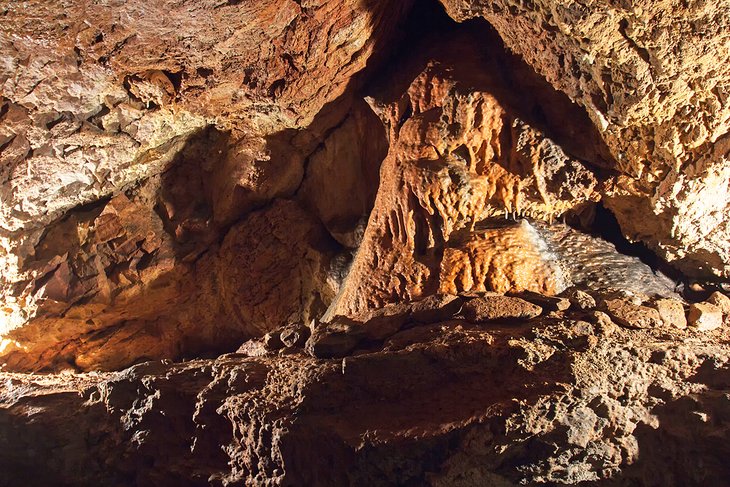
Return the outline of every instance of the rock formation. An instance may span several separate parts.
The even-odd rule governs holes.
[[[293,195],[302,183],[305,161],[332,128],[357,116],[348,114],[357,80],[379,43],[387,43],[408,2],[371,2],[367,5],[325,2],[301,4],[287,0],[260,7],[248,3],[212,1],[190,5],[186,2],[124,2],[99,8],[88,2],[18,4],[10,1],[3,4],[1,97],[2,184],[0,278],[2,354],[10,367],[34,370],[62,360],[82,369],[128,365],[142,358],[177,357],[210,348],[236,348],[230,342],[282,323],[264,322],[221,301],[213,269],[232,265],[231,258],[210,256],[232,226],[254,209],[269,205],[273,198]],[[78,345],[110,350],[110,336],[129,344],[111,360],[74,359]],[[299,266],[300,253],[292,251],[271,257],[284,275]],[[249,284],[228,282],[232,278],[252,279],[257,271],[245,267],[228,272],[220,286],[229,289]],[[279,291],[292,303],[321,299]],[[317,283],[294,283],[289,289],[317,287]],[[366,192],[358,212],[370,211]],[[277,225],[298,214],[274,216]],[[300,234],[283,235],[294,238],[311,231],[304,221]],[[282,247],[305,245],[302,241],[281,242]],[[362,164],[376,164],[377,151]],[[132,202],[137,208],[118,211]],[[215,297],[209,303],[201,294]],[[271,300],[274,307],[287,304]]]
[[[618,175],[606,192],[605,203],[615,212],[626,236],[642,241],[688,274],[730,277],[730,229],[727,216],[730,211],[730,141],[730,106],[727,102],[730,85],[730,45],[725,34],[730,16],[730,4],[680,1],[642,2],[515,1],[441,0],[450,16],[459,21],[477,17],[485,19],[494,27],[509,48],[520,55],[552,84],[585,109],[613,154]]]
[[[730,342],[730,66],[729,3],[663,2],[306,0],[0,1],[0,485],[434,485],[723,485],[730,476],[727,465]]]

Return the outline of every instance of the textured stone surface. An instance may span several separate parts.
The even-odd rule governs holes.
[[[606,203],[616,214],[627,237],[643,241],[687,273],[730,277],[730,224],[726,216],[730,211],[730,138],[730,106],[727,102],[730,84],[730,39],[723,33],[730,19],[730,4],[674,0],[630,2],[517,1],[441,0],[450,16],[460,21],[477,17],[485,18],[498,32],[508,47],[519,54],[554,86],[582,106],[597,127],[615,159],[615,168],[622,173],[606,191]]]
[[[337,289],[329,273],[332,243],[324,229],[294,202],[277,201],[269,208],[255,212],[230,229],[222,244],[191,258],[175,253],[186,248],[174,245],[154,212],[138,208],[125,197],[115,197],[104,207],[91,211],[82,226],[75,219],[47,233],[44,242],[52,265],[45,264],[43,283],[34,293],[38,303],[35,317],[23,326],[6,332],[1,356],[5,366],[15,369],[36,370],[44,368],[113,369],[125,366],[145,358],[178,358],[208,351],[233,350],[242,339],[261,334],[294,321],[306,321],[323,313]]]
[[[618,323],[624,326],[632,328],[650,328],[662,325],[662,318],[657,310],[640,304],[636,304],[625,298],[615,298],[613,299],[607,299],[603,302],[603,306],[606,312]]]
[[[568,295],[571,303],[574,307],[580,310],[589,310],[595,308],[597,303],[593,296],[586,292],[579,289],[570,290]]]
[[[534,81],[526,68],[500,51],[497,42],[472,28],[426,45],[416,59],[399,65],[374,87],[370,103],[388,128],[390,150],[381,167],[379,191],[360,247],[332,314],[357,313],[401,299],[413,300],[438,290],[448,293],[476,290],[532,290],[552,293],[562,289],[554,270],[541,256],[529,228],[521,227],[516,232],[489,219],[518,215],[547,219],[597,198],[595,175],[536,126],[520,117],[539,105],[535,98],[511,94],[506,79],[487,67],[499,61],[516,68],[523,87]],[[543,101],[546,111],[556,120],[570,111],[569,102],[548,90]],[[478,51],[473,43],[480,40],[493,43],[492,48]],[[580,118],[569,124],[574,132],[582,130]],[[459,60],[450,55],[454,50],[470,53]]]
[[[528,291],[519,293],[518,297],[537,305],[548,311],[565,311],[570,307],[571,303],[568,298],[555,296],[548,296],[539,293]]]
[[[711,295],[707,300],[707,302],[716,306],[722,311],[723,315],[727,316],[730,315],[730,297],[718,291],[714,291]]]
[[[217,347],[230,347],[229,330],[268,330],[293,309],[284,303],[276,316],[241,311],[247,303],[219,312],[222,303],[214,288],[217,246],[230,227],[252,210],[268,205],[275,198],[295,195],[304,177],[306,160],[334,127],[355,125],[344,137],[365,137],[372,131],[362,115],[346,117],[360,73],[373,58],[377,45],[389,42],[409,2],[295,2],[288,0],[260,3],[209,0],[194,3],[176,0],[95,3],[82,0],[71,2],[0,2],[0,203],[0,329],[2,353],[38,354],[43,346],[54,350],[32,367],[58,359],[83,368],[120,366],[144,357],[173,357],[197,347],[178,343],[180,336],[203,335],[198,342]],[[107,362],[103,358],[85,359],[73,347],[94,349],[102,342],[111,351],[110,333],[126,344],[143,335],[146,343]],[[300,301],[299,310],[310,307],[309,300],[325,299],[309,288],[303,300],[297,288],[310,284],[293,283],[279,291],[284,302]],[[287,253],[295,250],[285,241],[286,255],[271,254],[292,272],[285,277],[300,279],[295,259],[311,260],[312,256]],[[354,215],[345,211],[347,218],[363,216],[371,202],[366,184]],[[363,157],[363,172],[380,162],[372,155]],[[221,279],[226,291],[237,286],[228,274]],[[341,156],[335,150],[320,166]],[[304,216],[304,226],[291,227],[310,229],[310,216]],[[331,145],[342,144],[335,132]],[[249,303],[263,298],[248,296]]]
[[[444,0],[440,3],[383,0],[252,0],[0,1],[0,486],[31,485],[429,485],[433,486],[600,485],[725,485],[728,472],[730,328],[721,324],[729,298],[709,291],[728,288],[723,282],[690,282],[688,276],[730,277],[728,63],[727,2]],[[625,235],[643,241],[685,273],[664,275],[655,256],[622,240],[606,208],[614,212]]]
[[[687,319],[683,304],[675,299],[659,299],[651,305],[658,311],[662,321],[665,325],[683,329],[687,327]]]
[[[461,312],[465,319],[477,323],[493,321],[522,321],[531,319],[540,315],[543,310],[541,307],[519,298],[506,296],[492,295],[486,295],[469,300],[464,305]]]
[[[247,357],[237,354],[177,364],[149,362],[118,373],[36,376],[3,373],[0,394],[0,484],[27,485],[198,485],[202,484],[335,485],[494,485],[604,483],[615,485],[651,485],[659,479],[663,485],[721,485],[727,477],[727,403],[729,350],[727,343],[702,343],[680,331],[616,330],[609,336],[589,323],[569,318],[527,326],[483,327],[454,321],[417,326],[391,336],[377,349],[335,360],[316,360],[300,353]],[[704,468],[694,468],[699,457]]]
[[[712,331],[722,326],[723,322],[723,318],[721,309],[714,305],[709,303],[693,303],[690,307],[688,317],[689,325],[700,331]]]
[[[347,118],[330,133],[319,148],[309,156],[305,178],[298,193],[298,197],[307,204],[322,221],[334,238],[349,248],[355,248],[359,246],[367,219],[373,206],[379,182],[379,173],[380,165],[387,152],[387,143],[385,131],[381,122],[366,103],[362,100],[354,105],[353,110]]]

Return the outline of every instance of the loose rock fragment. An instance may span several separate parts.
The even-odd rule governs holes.
[[[718,307],[722,312],[725,317],[730,316],[730,298],[724,294],[718,291],[716,291],[705,301]]]
[[[596,329],[601,335],[605,336],[609,336],[613,334],[616,330],[617,326],[612,320],[610,316],[605,313],[601,311],[593,311],[590,316],[591,316],[591,321],[596,325]]]
[[[687,326],[687,321],[684,308],[681,302],[673,299],[659,299],[653,303],[653,307],[657,310],[663,323],[667,326],[672,326],[681,329],[685,329]]]
[[[475,298],[465,303],[462,309],[462,315],[468,320],[476,323],[501,320],[528,320],[539,316],[543,311],[541,307],[520,298],[507,296],[492,296],[486,295],[481,297]]]
[[[722,324],[722,313],[721,309],[714,305],[706,302],[704,303],[695,303],[690,306],[688,318],[690,326],[697,329],[699,331],[710,331],[719,328]]]
[[[304,346],[305,343],[311,332],[310,329],[302,324],[293,324],[284,328],[280,335],[280,339],[284,346],[291,347]]]
[[[570,301],[571,305],[578,309],[583,311],[593,309],[596,307],[596,301],[591,295],[586,292],[582,291],[578,289],[575,289],[568,294],[568,298]]]
[[[434,323],[440,321],[445,321],[451,318],[458,313],[463,304],[463,299],[455,295],[441,294],[436,294],[428,297],[424,299],[410,304],[410,317],[411,321],[419,323]]]
[[[631,328],[652,328],[662,325],[662,320],[657,310],[642,305],[638,305],[633,303],[627,299],[617,298],[604,301],[604,306],[607,313],[618,323],[623,326]]]
[[[570,306],[570,301],[566,298],[555,296],[549,296],[530,291],[526,291],[516,295],[523,299],[539,306],[548,311],[566,311]]]
[[[345,318],[341,318],[336,322],[332,323],[322,324],[314,330],[305,345],[305,351],[314,358],[340,358],[349,355],[365,337],[365,332],[363,328],[355,325],[351,322],[347,323]]]

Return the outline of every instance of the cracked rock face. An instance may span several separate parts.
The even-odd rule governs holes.
[[[0,1],[0,485],[225,486],[355,485],[507,486],[526,485],[725,485],[727,470],[730,373],[730,213],[729,5],[723,2],[482,1],[294,0]]]

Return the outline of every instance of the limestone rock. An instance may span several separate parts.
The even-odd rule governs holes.
[[[410,321],[424,324],[435,323],[441,321],[446,321],[454,317],[461,309],[463,305],[463,299],[459,296],[444,294],[435,294],[418,301],[409,304]]]
[[[233,317],[253,335],[260,334],[291,322],[308,322],[323,313],[329,303],[333,299],[335,291],[328,282],[328,272],[331,241],[318,223],[295,202],[278,200],[267,210],[255,212],[231,229],[221,245],[216,263],[217,302],[222,305],[226,315]]]
[[[407,325],[414,326],[433,323],[450,319],[457,315],[463,307],[463,299],[459,296],[439,294],[435,294],[418,301],[410,303],[400,303],[387,305],[380,309],[370,310],[358,315],[350,316],[336,316],[316,326],[314,332],[308,342],[307,349],[314,356],[320,357],[343,356],[350,352],[364,340],[375,341],[381,341],[394,335]],[[323,341],[322,346],[317,343]],[[349,338],[344,337],[349,334]]]
[[[39,247],[36,263],[31,263],[42,286],[27,285],[37,314],[24,325],[5,332],[6,342],[0,354],[7,368],[31,370],[69,366],[83,370],[120,368],[144,358],[175,358],[208,350],[228,350],[245,339],[263,334],[291,322],[305,322],[324,311],[336,292],[329,280],[330,241],[323,229],[294,202],[277,201],[268,208],[251,214],[244,221],[230,229],[220,248],[203,252],[195,250],[189,258],[190,247],[177,244],[165,231],[158,215],[140,203],[119,195],[103,207],[76,213],[47,232]]]
[[[712,304],[719,308],[725,316],[730,315],[730,298],[726,295],[718,291],[714,291],[706,301],[707,303]]]
[[[666,326],[672,326],[681,329],[687,328],[687,319],[683,304],[675,299],[660,299],[655,301],[652,305],[659,313],[661,319]]]
[[[661,326],[662,322],[661,316],[657,310],[646,306],[635,304],[624,298],[616,298],[614,299],[608,299],[603,302],[603,306],[608,314],[621,325],[631,328],[651,328]]]
[[[609,315],[601,311],[595,311],[590,312],[591,321],[595,324],[597,328],[600,333],[606,336],[610,336],[616,331],[617,325],[613,321]]]
[[[680,301],[673,299],[657,299],[652,305],[659,313],[664,324],[669,326],[673,326],[680,329],[685,329],[687,326],[687,321],[685,307]]]
[[[584,310],[584,311],[596,308],[596,300],[590,294],[579,289],[574,289],[570,291],[569,296],[570,301],[573,306],[580,310]]]
[[[361,343],[367,336],[366,332],[363,327],[350,321],[343,317],[339,317],[331,322],[322,324],[314,329],[306,342],[305,349],[310,356],[317,358],[339,358],[350,354],[360,342]]]
[[[566,284],[582,289],[595,291],[596,296],[605,290],[620,290],[628,294],[657,295],[665,297],[675,297],[675,282],[661,272],[651,268],[635,256],[626,255],[618,251],[614,244],[586,233],[578,231],[566,225],[547,225],[536,221],[532,225],[548,252],[558,263],[563,273]]]
[[[381,122],[364,101],[359,101],[345,120],[332,131],[317,150],[311,154],[306,162],[306,174],[298,192],[298,197],[311,207],[333,236],[341,243],[350,248],[357,248],[364,232],[364,225],[373,206],[378,185],[380,165],[387,152],[387,143],[386,134]]]
[[[312,332],[308,327],[301,324],[295,324],[297,323],[286,326],[280,333],[280,339],[284,346],[289,347],[303,347],[306,341]]]
[[[444,251],[439,270],[439,291],[447,293],[474,292],[492,291],[500,293],[532,291],[548,294],[553,294],[561,290],[564,285],[564,279],[560,269],[540,251],[541,242],[537,239],[531,226],[524,219],[520,225],[481,228],[477,225],[466,241],[455,239]]]
[[[714,330],[722,326],[723,322],[721,309],[714,305],[706,302],[704,303],[693,303],[690,307],[688,317],[689,325],[699,331],[709,331]]]
[[[687,342],[682,331],[669,329],[659,337],[646,330],[602,336],[598,345],[585,347],[589,326],[559,321],[536,323],[534,327],[503,327],[490,330],[464,322],[448,322],[410,328],[390,338],[383,349],[338,360],[319,360],[303,355],[245,357],[238,354],[181,363],[149,362],[115,373],[36,375],[0,373],[0,484],[36,486],[64,483],[78,485],[128,485],[130,477],[139,486],[243,483],[278,485],[459,485],[465,479],[480,485],[512,485],[622,482],[648,484],[660,477],[665,485],[722,485],[730,472],[727,463],[727,370],[730,358],[728,344]],[[692,468],[700,455],[704,468]]]
[[[464,318],[472,322],[479,323],[493,321],[504,321],[527,320],[534,318],[540,315],[543,311],[541,307],[524,300],[520,298],[507,296],[493,296],[485,295],[485,296],[474,298],[466,302],[462,308],[462,314]]]
[[[724,485],[729,477],[730,328],[720,326],[730,314],[730,299],[720,293],[690,307],[689,323],[703,334],[689,332],[675,282],[607,241],[576,229],[608,207],[628,239],[641,241],[688,276],[730,278],[730,75],[727,1],[637,0],[633,2],[470,0],[421,2],[389,0],[234,0],[0,1],[0,485],[219,485]],[[707,293],[700,281],[685,297]]]
[[[730,122],[730,105],[726,102],[730,78],[730,40],[723,34],[730,12],[728,4],[685,3],[679,0],[660,2],[645,0],[629,4],[593,2],[556,4],[547,0],[530,2],[462,0],[441,0],[450,16],[459,21],[479,17],[488,20],[511,50],[518,53],[554,86],[582,106],[600,132],[615,160],[611,167],[622,173],[606,191],[604,201],[615,212],[625,234],[631,239],[640,240],[687,273],[730,277],[730,223],[725,216],[730,212],[730,165],[728,157]]]
[[[540,130],[519,117],[522,112],[537,105],[527,97],[501,97],[508,91],[503,80],[485,66],[503,60],[496,48],[480,52],[474,50],[472,32],[423,49],[427,67],[414,72],[405,67],[374,87],[370,103],[386,125],[390,142],[389,152],[381,167],[379,191],[362,242],[332,314],[355,314],[399,300],[411,301],[432,293],[433,289],[450,294],[480,290],[515,291],[528,289],[549,294],[561,291],[564,284],[555,269],[542,256],[533,232],[527,227],[503,228],[498,219],[512,214],[546,219],[595,199],[597,181],[593,173]],[[463,62],[448,56],[455,48],[472,52],[476,59]],[[563,110],[563,99],[549,99],[554,113]],[[399,83],[404,85],[403,91],[394,92]]]
[[[519,294],[518,297],[539,306],[545,310],[552,311],[566,311],[570,306],[570,300],[566,298],[554,296],[548,296],[533,292],[526,291]]]

